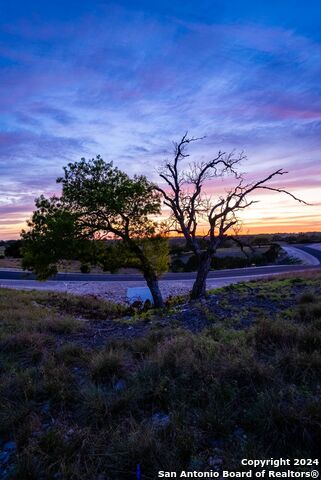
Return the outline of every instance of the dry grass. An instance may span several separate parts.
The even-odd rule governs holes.
[[[82,312],[86,318],[110,311],[111,317],[116,316],[117,306],[112,307],[92,299],[80,300],[43,293],[0,291],[1,310],[0,315],[0,437],[17,442],[17,454],[11,458],[12,479],[21,480],[48,478],[79,480],[97,479],[124,480],[133,478],[137,463],[141,465],[144,479],[155,478],[157,470],[191,469],[204,471],[211,468],[210,458],[216,455],[223,459],[225,468],[238,469],[242,458],[317,457],[321,436],[320,378],[321,362],[321,296],[320,279],[315,274],[299,279],[294,277],[251,283],[254,293],[267,299],[290,296],[293,306],[285,311],[277,312],[273,318],[260,314],[248,329],[234,330],[230,321],[214,324],[197,335],[180,328],[157,328],[148,336],[130,341],[126,339],[114,340],[101,348],[86,348],[68,340],[83,325],[73,312]],[[242,295],[250,287],[239,285],[232,287]],[[295,293],[299,284],[300,296]]]
[[[3,257],[5,258],[0,258],[0,269],[5,268],[21,269],[21,259],[17,259],[9,257]]]
[[[69,261],[65,260],[66,261],[59,261],[57,267],[59,272],[66,273],[81,273],[81,262],[73,260]],[[18,258],[6,257],[0,259],[0,268],[18,269],[22,269],[22,260]],[[119,273],[137,273],[138,271],[137,269],[129,268],[123,268],[119,269]],[[98,266],[92,266],[90,270],[91,273],[106,273],[103,269]]]
[[[321,267],[314,267],[309,270],[306,270],[299,273],[297,272],[293,272],[278,274],[278,278],[279,280],[290,279],[298,279],[299,281],[306,280],[320,280],[321,276]],[[259,281],[262,282],[274,282],[276,277],[271,275],[266,277]],[[257,281],[253,280],[254,284]],[[251,282],[248,283],[252,283],[252,280]]]

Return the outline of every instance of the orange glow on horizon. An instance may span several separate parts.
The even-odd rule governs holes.
[[[280,222],[279,224],[263,225],[249,225],[243,224],[240,232],[238,233],[241,235],[270,234],[289,234],[321,232],[321,221],[307,224],[287,225]],[[8,228],[1,230],[0,236],[0,240],[10,240],[19,239],[21,230],[26,228],[26,224],[20,224],[16,225],[12,225],[10,229]],[[199,235],[204,235],[206,229],[201,227],[197,230]],[[172,237],[183,236],[173,233],[168,236]]]
[[[302,198],[310,204],[306,205],[297,202],[287,196],[279,194],[269,194],[265,192],[254,197],[259,202],[242,212],[241,222],[242,228],[240,234],[258,234],[316,232],[321,231],[321,221],[320,204],[315,200],[321,197],[321,193],[319,188],[303,188],[294,192],[298,197]],[[26,221],[31,215],[31,211],[18,211],[0,215],[0,240],[18,239],[22,229],[27,229],[27,225]],[[204,235],[207,231],[205,223],[201,221],[198,230],[199,235]],[[164,209],[162,215],[154,219],[156,220],[164,220],[169,214],[168,210]]]

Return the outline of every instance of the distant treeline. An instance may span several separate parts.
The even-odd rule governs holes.
[[[10,240],[6,241],[0,241],[0,247],[4,247],[4,255],[7,257],[17,258],[21,258],[22,256],[21,250],[22,244],[22,240]]]
[[[243,243],[253,247],[255,246],[270,245],[276,242],[283,242],[291,244],[296,243],[321,243],[321,232],[307,232],[309,233],[287,234],[267,234],[245,235],[239,236]],[[21,249],[23,243],[22,240],[13,240],[1,241],[0,239],[0,247],[4,247],[4,255],[8,257],[18,258],[22,258]],[[184,239],[180,237],[174,237],[169,239],[169,247],[171,256],[190,251],[186,244]],[[231,239],[226,238],[223,242],[220,248],[229,248],[236,245]],[[234,264],[239,261],[241,266],[247,266],[249,260],[247,258],[241,259],[243,258],[236,259],[232,256],[233,260],[229,260]],[[230,268],[227,266],[220,267],[219,263],[229,263],[228,256],[223,259],[215,259],[216,264],[214,268]],[[206,245],[206,239],[202,239],[205,249]]]
[[[219,269],[241,268],[253,266],[261,266],[273,263],[277,261],[281,248],[278,244],[272,244],[269,248],[262,253],[258,253],[255,249],[252,253],[241,256],[237,256],[227,255],[222,257],[214,256],[211,262],[211,268],[216,270]],[[198,265],[198,260],[195,255],[191,255],[185,263],[178,255],[171,263],[171,270],[174,272],[188,272],[197,271]]]

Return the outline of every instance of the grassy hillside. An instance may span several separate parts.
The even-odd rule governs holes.
[[[133,479],[137,464],[141,465],[144,479],[156,478],[157,471],[188,469],[203,471],[223,467],[238,469],[240,458],[299,457],[312,457],[318,454],[321,437],[320,373],[321,369],[321,283],[320,274],[307,277],[240,284],[215,291],[209,299],[189,307],[183,299],[174,301],[162,312],[130,316],[124,308],[92,298],[81,298],[42,292],[22,292],[0,289],[0,478],[29,479]]]

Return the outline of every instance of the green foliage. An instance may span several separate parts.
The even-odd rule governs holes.
[[[249,257],[243,256],[226,256],[222,257],[213,257],[212,261],[211,262],[211,267],[214,269],[220,269],[241,268],[251,266],[251,265],[254,261],[254,259]]]
[[[57,262],[61,259],[76,259],[82,261],[82,272],[87,272],[90,264],[102,265],[104,269],[114,271],[123,266],[134,266],[142,270],[146,278],[160,275],[167,270],[168,260],[168,243],[157,234],[158,225],[151,217],[160,214],[161,203],[159,194],[145,176],[136,176],[132,178],[98,156],[91,160],[82,159],[78,162],[68,164],[64,169],[64,176],[56,180],[62,185],[62,196],[47,199],[42,196],[36,201],[36,209],[29,224],[29,230],[21,232],[24,241],[23,254],[23,268],[33,270],[42,280],[57,272]],[[106,238],[111,235],[118,241],[111,245],[97,238]]]
[[[254,265],[264,265],[275,262],[278,256],[280,248],[277,244],[272,244],[266,252],[262,253],[254,253],[247,255],[240,256],[226,255],[221,257],[217,256],[214,256],[211,261],[211,268],[216,270],[219,269],[227,269],[248,267]],[[175,259],[172,263],[172,271],[183,271],[188,272],[197,271],[199,264],[199,258],[195,255],[193,253],[185,264],[179,259]]]
[[[75,214],[84,229],[91,233],[100,232],[110,232],[121,238],[140,238],[155,234],[156,223],[150,219],[149,215],[156,215],[160,213],[160,195],[156,192],[153,184],[149,182],[145,176],[135,176],[131,178],[124,172],[113,166],[112,162],[107,163],[98,155],[96,158],[88,161],[83,158],[78,162],[68,164],[64,169],[64,176],[56,180],[62,184],[62,197],[68,206],[70,211]]]
[[[91,269],[90,265],[87,263],[82,263],[80,267],[81,274],[82,273],[89,273]]]
[[[195,271],[198,269],[199,265],[199,260],[195,254],[191,255],[185,265],[184,270],[184,271],[189,272]]]
[[[137,255],[132,251],[124,241],[119,240],[106,245],[104,250],[100,256],[99,263],[105,271],[110,271],[114,274],[120,267],[129,268],[136,268],[141,269],[141,262]],[[160,235],[155,235],[155,236],[148,238],[136,240],[137,244],[150,264],[157,277],[160,276],[168,270],[169,258],[169,253],[168,240]]]
[[[116,241],[108,243],[105,247],[100,257],[99,262],[104,271],[109,271],[112,273],[116,273],[119,268],[139,268],[139,262],[133,253],[128,247],[122,240],[116,240]]]
[[[254,236],[251,238],[250,239],[251,245],[256,245],[258,246],[263,245],[267,245],[269,244],[271,240],[269,235],[265,235],[261,234],[260,235]]]
[[[171,271],[176,272],[180,272],[184,271],[185,267],[185,263],[179,258],[175,258],[171,263]]]
[[[160,236],[155,236],[148,239],[141,240],[140,244],[145,256],[146,256],[155,272],[158,277],[160,276],[168,270],[169,262],[169,253],[168,240]]]
[[[8,241],[6,246],[5,249],[5,256],[10,257],[17,258],[21,258],[22,256],[21,250],[22,246],[22,241],[20,240],[14,240],[12,241]]]
[[[33,214],[31,221],[27,223],[31,230],[22,232],[22,236],[24,243],[22,250],[23,258],[22,265],[24,269],[28,269],[33,271],[37,274],[39,279],[44,279],[56,273],[57,273],[57,263],[61,258],[66,259],[75,258],[80,251],[84,249],[85,238],[81,238],[81,229],[77,224],[75,215],[72,214],[63,200],[56,197],[48,199],[42,196],[35,201],[37,209]]]
[[[263,255],[264,259],[269,262],[274,262],[277,258],[281,249],[281,247],[277,244],[272,244],[269,248]]]

